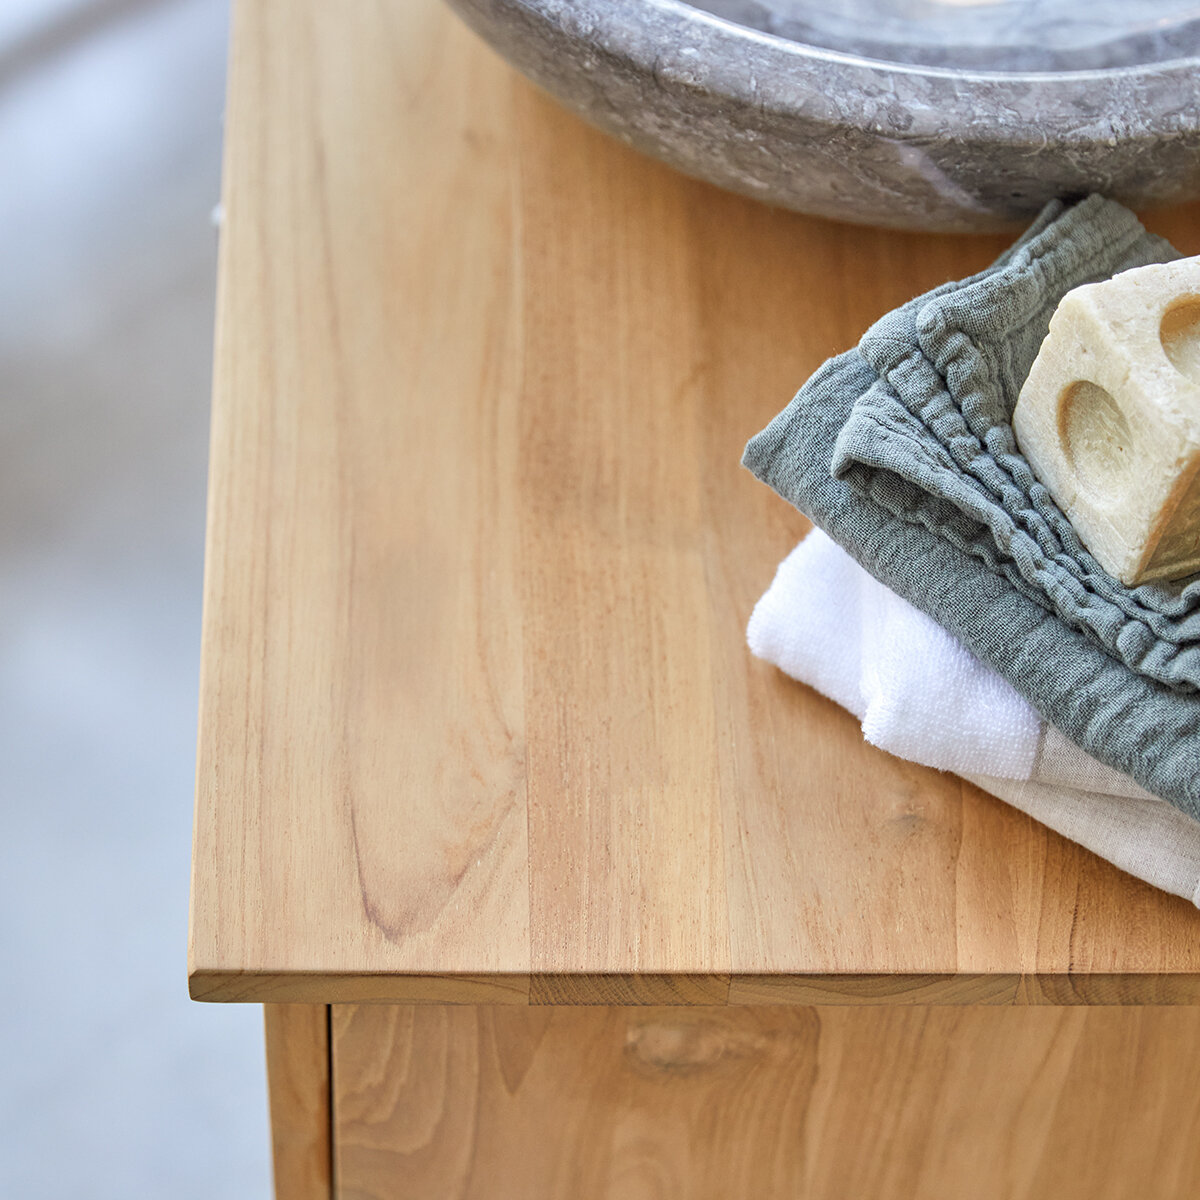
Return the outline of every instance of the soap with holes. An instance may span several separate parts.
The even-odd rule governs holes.
[[[1049,330],[1020,393],[1012,425],[1021,451],[1101,567],[1126,585],[1175,580],[1200,571],[1200,257],[1130,269],[1102,282],[1080,286],[1064,296],[1050,322]]]

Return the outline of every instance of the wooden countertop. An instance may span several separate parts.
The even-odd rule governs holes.
[[[904,763],[866,746],[851,716],[750,657],[742,633],[753,603],[806,523],[739,466],[740,450],[826,356],[850,346],[873,319],[917,292],[985,265],[1007,239],[916,236],[853,228],[770,210],[679,176],[582,125],[514,74],[435,0],[348,7],[310,0],[240,0],[233,39],[216,354],[190,954],[191,994],[216,1001],[448,1000],[541,1003],[964,1002],[1158,1002],[1200,1000],[1200,912],[1133,879],[954,777]],[[1191,254],[1200,251],[1200,208],[1163,213],[1150,223]]]

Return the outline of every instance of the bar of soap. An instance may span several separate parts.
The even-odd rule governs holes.
[[[1060,302],[1015,408],[1013,424],[1019,448],[1103,569],[1127,585],[1180,578],[1200,570],[1200,257],[1131,269],[1106,281],[1074,288]]]

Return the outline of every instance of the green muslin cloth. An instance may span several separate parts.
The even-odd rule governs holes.
[[[1142,785],[1200,819],[1200,580],[1183,587],[1124,587],[1096,564],[1019,452],[1009,423],[1017,396],[1061,297],[1072,288],[1138,266],[1180,257],[1170,244],[1147,233],[1129,210],[1099,196],[1072,206],[1052,203],[1014,246],[980,275],[927,292],[874,324],[857,348],[828,361],[775,420],[746,446],[744,464],[849,550],[869,572],[937,620],[1012,683],[1051,722],[1090,753],[1138,780]]]

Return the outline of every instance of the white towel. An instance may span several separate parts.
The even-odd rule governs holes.
[[[902,758],[958,774],[1147,882],[1200,904],[1200,824],[1140,787],[1129,777],[1090,757],[1046,723],[1008,683],[977,659],[938,624],[877,581],[817,528],[779,566],[775,579],[754,610],[747,633],[751,651],[858,716],[867,741]]]

